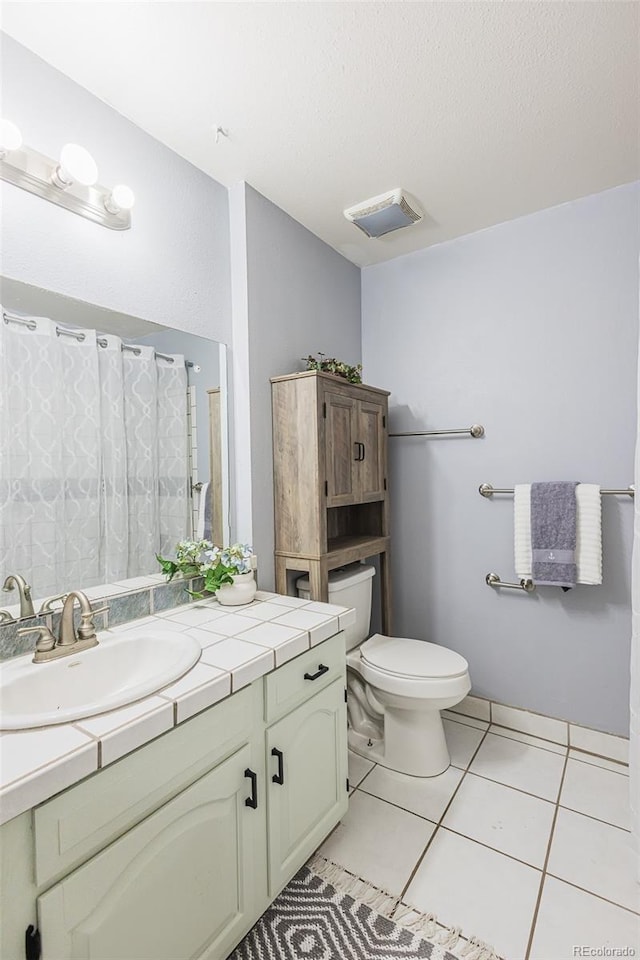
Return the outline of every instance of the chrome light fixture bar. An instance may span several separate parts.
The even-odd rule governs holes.
[[[133,192],[127,186],[119,185],[110,189],[97,184],[97,167],[91,155],[83,148],[76,144],[67,144],[62,151],[60,161],[55,161],[31,148],[23,145],[19,136],[12,136],[17,130],[13,124],[3,121],[0,148],[0,178],[16,186],[113,230],[128,230],[131,226],[131,208],[134,202]],[[8,129],[11,136],[5,136]]]

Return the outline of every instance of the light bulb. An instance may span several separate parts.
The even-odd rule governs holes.
[[[97,166],[93,158],[87,150],[78,144],[68,143],[62,149],[60,156],[60,163],[53,175],[53,179],[57,186],[64,188],[70,186],[74,181],[86,186],[92,186],[98,180],[98,171]]]
[[[18,127],[12,122],[4,118],[0,120],[0,155],[4,155],[8,152],[18,150],[22,144],[22,136]]]
[[[108,212],[115,214],[125,211],[131,210],[135,202],[135,196],[133,191],[127,186],[123,184],[119,184],[114,187],[109,196],[105,197],[104,204]]]

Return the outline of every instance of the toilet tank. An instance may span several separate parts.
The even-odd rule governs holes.
[[[356,563],[328,572],[328,602],[356,609],[356,623],[345,629],[345,645],[347,652],[361,643],[369,636],[372,600],[372,579],[375,574],[375,568],[370,565]],[[297,580],[296,584],[299,597],[303,599],[310,599],[309,577],[305,576]]]

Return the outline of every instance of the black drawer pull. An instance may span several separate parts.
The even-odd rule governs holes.
[[[278,759],[278,773],[272,776],[272,782],[280,785],[284,785],[284,778],[283,755],[282,751],[281,751],[276,748],[271,749],[271,755]]]
[[[257,774],[248,767],[244,772],[244,777],[251,779],[251,796],[245,799],[245,805],[254,809],[256,809],[258,805],[257,794]]]
[[[308,672],[303,675],[305,680],[313,681],[317,679],[321,676],[329,671],[329,666],[324,665],[320,664],[318,669],[316,673],[312,674],[308,673]]]

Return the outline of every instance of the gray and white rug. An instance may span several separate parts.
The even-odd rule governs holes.
[[[477,939],[465,940],[458,929],[442,927],[433,915],[426,915],[321,857],[315,856],[291,881],[227,960],[498,960],[493,950]]]

